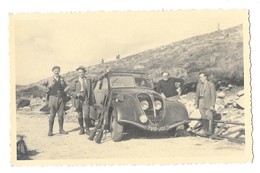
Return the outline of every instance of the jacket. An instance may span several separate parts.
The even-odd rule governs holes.
[[[78,77],[72,81],[68,87],[68,92],[69,94],[72,98],[72,103],[75,108],[79,108],[80,104],[80,98],[77,97],[77,95],[81,90],[81,84]],[[93,83],[91,79],[86,79],[86,81],[87,87],[86,87],[88,95],[88,103],[90,106],[96,103],[95,98],[95,96],[93,90]]]
[[[212,106],[215,107],[216,99],[216,90],[214,84],[212,82],[208,81],[209,82],[205,83],[203,96],[204,102],[204,107],[207,109],[209,109],[211,105]],[[201,83],[200,81],[197,85],[196,91],[195,102],[196,105],[200,105],[199,104],[200,88],[202,84]]]
[[[46,91],[46,98],[48,101],[49,97],[49,93],[52,88],[54,85],[56,81],[57,80],[53,77],[51,78],[50,78],[46,80],[45,80],[38,85],[39,89],[44,91],[45,93]],[[67,84],[63,77],[59,76],[59,80],[63,91],[64,93],[64,99],[66,99],[65,89],[67,86]]]

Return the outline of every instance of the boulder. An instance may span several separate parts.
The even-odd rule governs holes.
[[[234,101],[236,103],[236,107],[242,109],[246,108],[245,107],[244,98],[244,96],[240,96],[240,98]]]
[[[218,98],[224,98],[226,96],[225,92],[222,91],[217,94]]]
[[[224,115],[225,115],[229,114],[228,110],[224,109],[225,110],[222,110],[221,114]]]
[[[39,110],[40,112],[49,113],[49,109],[48,104],[44,103],[39,106]]]
[[[234,87],[233,85],[229,84],[228,87],[230,89]]]
[[[16,107],[17,109],[25,107],[30,105],[30,100],[26,99],[20,99],[17,103]]]
[[[30,106],[26,106],[22,108],[24,109],[23,110],[28,112],[33,110],[32,109]]]
[[[240,97],[244,95],[244,90],[241,90],[237,92],[237,96]]]
[[[143,70],[145,68],[143,67],[145,66],[141,65],[138,64],[134,66],[134,69],[137,70]]]
[[[189,114],[189,118],[201,118],[201,113],[200,115],[199,109],[195,109]]]

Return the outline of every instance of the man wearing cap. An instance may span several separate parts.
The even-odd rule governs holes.
[[[60,67],[55,65],[52,69],[53,75],[53,77],[42,82],[39,86],[39,88],[46,92],[47,94],[48,105],[50,110],[49,125],[49,129],[48,136],[53,136],[53,127],[56,114],[58,114],[59,133],[64,135],[69,134],[63,129],[64,117],[64,110],[65,104],[66,94],[64,90],[65,89],[67,85],[64,79],[59,75],[60,71]]]
[[[72,103],[75,108],[76,108],[76,112],[78,113],[78,122],[80,126],[80,130],[79,134],[82,135],[86,133],[88,136],[90,133],[89,129],[90,117],[90,106],[94,104],[95,103],[95,99],[93,91],[93,86],[91,79],[86,78],[85,73],[86,75],[86,70],[84,66],[81,66],[76,69],[78,73],[78,78],[75,79],[70,83],[68,91],[69,93],[72,97]],[[84,124],[85,122],[86,132],[84,129]]]

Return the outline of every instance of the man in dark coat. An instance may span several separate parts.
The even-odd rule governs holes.
[[[52,69],[53,75],[53,77],[44,81],[39,85],[40,89],[41,89],[46,92],[47,96],[48,104],[50,111],[49,123],[49,127],[48,136],[53,136],[53,127],[56,114],[58,114],[59,132],[60,134],[64,134],[65,135],[69,133],[63,129],[64,117],[64,110],[66,99],[66,94],[64,90],[67,86],[67,85],[64,79],[59,75],[60,71],[60,67],[55,65]]]
[[[176,96],[180,95],[180,89],[184,82],[184,80],[179,78],[170,77],[168,72],[162,72],[161,75],[162,75],[162,79],[158,82],[156,90],[156,92],[160,93],[162,96],[162,97],[170,99]],[[179,86],[177,85],[178,83],[179,85]]]
[[[214,84],[208,80],[208,75],[202,72],[200,73],[199,74],[199,82],[197,85],[196,91],[195,104],[196,108],[200,108],[199,109],[201,116],[203,128],[203,130],[202,134],[208,135],[212,135],[213,131],[213,114],[215,110],[216,96],[216,90]]]
[[[86,133],[88,136],[90,133],[89,129],[90,117],[90,106],[94,104],[95,102],[95,98],[93,90],[93,82],[85,76],[86,71],[85,67],[81,66],[76,69],[79,77],[73,80],[70,84],[68,90],[69,93],[72,97],[72,103],[74,107],[75,107],[78,114],[78,122],[80,126],[80,130],[79,134],[82,135]],[[85,123],[86,131],[85,133],[84,127],[84,121]]]

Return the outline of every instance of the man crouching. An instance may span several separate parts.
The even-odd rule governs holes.
[[[88,136],[90,133],[89,129],[90,119],[90,106],[94,104],[95,100],[91,80],[85,77],[86,70],[85,67],[81,66],[76,69],[79,77],[75,79],[70,83],[68,92],[72,97],[72,103],[75,108],[76,108],[76,112],[78,113],[78,122],[80,126],[80,130],[79,134],[82,135],[86,133]],[[84,127],[84,121],[85,123],[86,131],[85,133]]]

